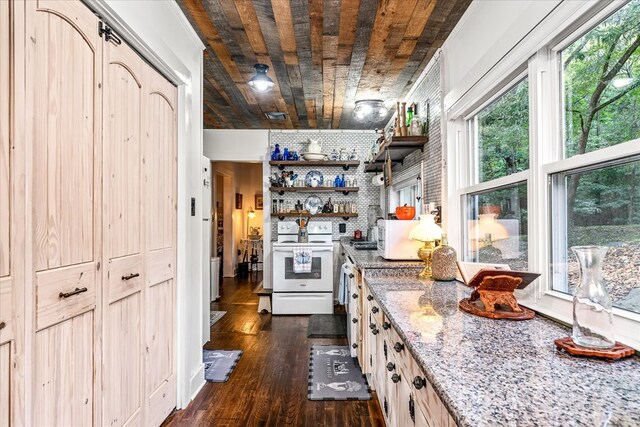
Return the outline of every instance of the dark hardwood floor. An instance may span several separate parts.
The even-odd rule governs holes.
[[[307,399],[308,367],[310,346],[314,344],[347,344],[347,339],[327,339],[307,338],[308,316],[274,316],[257,313],[258,298],[252,292],[259,280],[253,272],[253,280],[242,282],[232,279],[224,279],[221,288],[221,297],[219,301],[210,305],[212,310],[228,311],[226,315],[211,328],[211,341],[204,347],[208,349],[243,350],[243,354],[229,380],[224,383],[206,383],[194,401],[184,410],[174,413],[165,421],[164,426],[352,426],[384,426],[383,417],[375,396],[370,401],[311,401]]]

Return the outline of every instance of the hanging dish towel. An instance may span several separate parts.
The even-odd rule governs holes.
[[[309,247],[298,247],[293,249],[293,269],[294,273],[310,273],[312,265],[312,249]]]
[[[340,278],[340,283],[338,295],[338,301],[340,305],[346,305],[348,301],[348,294],[350,286],[350,282],[352,279],[348,276],[352,273],[354,265],[349,262],[345,262],[341,267]]]

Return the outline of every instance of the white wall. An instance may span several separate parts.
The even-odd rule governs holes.
[[[204,131],[204,139],[203,143],[204,155],[214,161],[263,161],[268,153],[269,139],[269,130],[204,130]]]
[[[202,294],[202,228],[201,195],[202,116],[202,64],[204,47],[175,2],[171,1],[158,1],[152,2],[140,0],[119,1],[115,0],[86,0],[90,7],[97,10],[114,28],[117,33],[122,36],[153,64],[178,85],[178,197],[177,294],[178,303],[177,312],[177,408],[184,408],[204,384],[201,344]],[[195,197],[197,210],[195,217],[190,215],[190,197]]]

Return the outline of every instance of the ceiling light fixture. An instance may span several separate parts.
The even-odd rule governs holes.
[[[259,92],[266,92],[270,90],[274,85],[273,80],[266,74],[269,69],[269,65],[259,63],[254,65],[256,73],[248,82],[249,86],[253,89]]]
[[[365,100],[359,100],[355,102],[355,106],[353,110],[353,116],[356,120],[368,122],[373,122],[381,120],[385,118],[388,112],[387,108],[385,106],[383,101],[378,99],[369,99]]]

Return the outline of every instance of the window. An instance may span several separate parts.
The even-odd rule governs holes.
[[[469,179],[469,185],[462,190],[466,219],[463,229],[464,237],[463,260],[469,261],[507,264],[511,269],[526,270],[528,266],[527,183],[527,171],[529,167],[529,99],[527,78],[518,77],[511,85],[506,86],[506,90],[468,119],[469,136],[474,150],[467,158],[476,165]]]
[[[467,232],[468,240],[465,261],[508,264],[511,269],[518,270],[527,270],[528,260],[527,237],[528,233],[527,218],[527,186],[523,182],[514,185],[481,193],[467,195]]]
[[[565,130],[565,148],[566,158],[614,145],[640,137],[640,48],[640,1],[634,0],[622,8],[567,47],[561,53],[564,92]]]
[[[600,245],[609,247],[603,266],[603,279],[611,296],[614,307],[640,313],[640,242],[640,156],[610,165],[553,174],[552,179],[553,194],[564,196],[554,198],[551,208],[553,212],[563,212],[565,220],[557,223],[553,230],[552,241],[556,242],[553,253],[553,289],[557,291],[572,294],[579,281],[579,267],[570,247],[582,245]]]
[[[403,206],[414,206],[416,210],[415,218],[418,218],[421,213],[422,201],[420,190],[421,180],[415,177],[393,185],[393,191],[390,192],[390,211],[394,212],[396,207]]]
[[[473,119],[474,132],[477,143],[477,165],[479,182],[485,182],[528,169],[529,165],[529,120],[528,97],[528,80],[524,79],[516,84],[492,103],[481,110]]]
[[[602,245],[610,247],[604,262],[604,280],[612,297],[617,339],[640,349],[640,338],[637,332],[640,325],[640,0],[625,2],[562,3],[563,15],[579,9],[581,14],[553,29],[549,23],[537,33],[535,41],[519,45],[479,82],[449,109],[450,126],[449,141],[458,144],[448,154],[447,176],[455,193],[449,199],[448,231],[460,248],[462,260],[504,263],[515,269],[524,269],[543,274],[532,286],[518,292],[518,300],[524,305],[566,322],[572,322],[572,293],[578,282],[579,266],[570,248],[579,245]],[[543,47],[537,52],[525,51],[534,44]],[[505,72],[513,78],[506,84]]]

